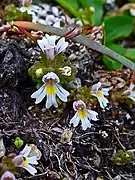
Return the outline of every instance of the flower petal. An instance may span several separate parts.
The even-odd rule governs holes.
[[[54,48],[50,48],[50,49],[45,50],[46,55],[48,59],[53,60],[54,60],[55,56],[56,56],[55,53],[55,49]]]
[[[97,94],[98,91],[101,86],[101,82],[97,82],[99,83],[93,85],[91,89],[93,94]]]
[[[37,171],[35,168],[28,164],[28,165],[22,167],[30,173],[30,174],[34,175],[38,172]]]
[[[67,102],[67,96],[68,96],[71,94],[63,88],[58,84],[56,84],[57,90],[57,95],[62,101]]]
[[[8,179],[12,180],[16,180],[15,176],[13,176],[15,175],[8,171],[5,171],[1,177],[1,180],[4,180]]]
[[[47,95],[46,104],[46,108],[49,109],[53,104],[52,105],[51,95]]]
[[[87,117],[85,119],[81,119],[82,125],[82,129],[85,130],[88,128],[91,128],[91,124]]]
[[[67,42],[65,42],[65,38],[63,37],[61,38],[60,39],[57,44],[56,47],[56,55],[60,53],[66,49],[69,43]]]
[[[52,102],[53,106],[57,108],[58,106],[56,99],[56,94],[52,94]]]
[[[103,95],[108,96],[110,94],[108,92],[113,88],[109,89],[111,88],[102,88]]]
[[[35,103],[36,104],[40,103],[44,98],[46,95],[45,89],[43,92],[42,90],[42,93],[37,96]]]
[[[81,106],[86,107],[86,104],[81,100],[77,100],[79,101],[74,101],[73,105],[73,109],[76,111],[77,111],[76,107],[80,105],[83,105]]]
[[[70,124],[74,124],[73,125],[75,128],[79,123],[80,119],[78,115],[78,113],[77,111],[71,120],[70,119]]]
[[[97,97],[100,105],[100,107],[104,109],[107,105],[109,103],[108,99],[107,99],[104,97],[101,98]]]
[[[43,52],[47,49],[45,48],[49,46],[48,43],[48,42],[45,36],[44,38],[43,36],[42,40],[37,40],[37,42],[39,46]]]
[[[130,95],[130,96],[127,97],[129,98],[133,101],[135,102],[135,97],[134,97]]]
[[[23,155],[19,155],[15,156],[12,160],[12,163],[16,166],[21,166],[23,163]]]
[[[22,156],[27,157],[29,154],[31,150],[31,147],[26,144],[24,148],[20,153],[20,155],[24,155]]]
[[[43,85],[36,91],[31,95],[31,98],[37,98],[37,96],[38,96],[43,92],[45,88],[45,84]]]
[[[35,156],[31,156],[33,157],[28,157],[28,164],[33,164],[37,165],[38,164],[37,159],[37,157]]]
[[[26,12],[27,11],[27,7],[22,7],[18,10],[20,10],[20,12]]]
[[[54,48],[55,47],[56,37],[55,35],[50,35],[46,34],[46,38],[48,42],[48,47],[46,47],[47,49]]]
[[[47,80],[52,79],[56,81],[58,84],[60,81],[60,80],[58,76],[53,72],[48,72],[50,73],[45,74],[42,79],[43,82],[45,83]]]
[[[92,110],[87,110],[88,114],[88,118],[94,121],[97,121],[98,120],[97,115],[98,117],[98,113]]]

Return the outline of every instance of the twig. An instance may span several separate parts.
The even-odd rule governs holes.
[[[107,174],[110,180],[113,180],[112,176],[110,174],[106,169],[105,171]]]
[[[127,149],[122,145],[122,144],[116,134],[114,132],[114,135],[119,144],[124,151]]]
[[[81,35],[78,36],[71,39],[78,43],[80,43],[90,48],[106,55],[111,57],[111,58],[115,59],[120,62],[127,67],[133,70],[135,70],[135,63],[131,61],[123,56],[122,56],[114,51],[106,47],[105,46],[100,44],[95,41],[91,40],[91,39]],[[54,27],[51,26],[38,24],[30,22],[20,21],[16,21],[11,23],[11,25],[13,25],[28,29],[32,29],[38,31],[40,30],[41,31],[48,33],[50,33],[61,36],[64,36],[68,31],[67,29],[63,29]]]

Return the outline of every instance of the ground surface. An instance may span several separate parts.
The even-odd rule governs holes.
[[[69,126],[69,119],[73,116],[72,103],[71,101],[66,108],[59,111],[55,109],[50,110],[46,110],[43,103],[36,106],[30,96],[35,91],[35,86],[28,74],[28,69],[39,56],[39,50],[36,45],[32,44],[28,40],[21,37],[16,40],[12,37],[6,39],[8,40],[1,40],[0,43],[0,109],[0,134],[3,136],[5,145],[9,153],[15,148],[12,142],[17,135],[26,142],[24,143],[32,143],[36,144],[43,154],[37,168],[38,174],[34,177],[30,176],[28,173],[24,172],[19,179],[30,179],[53,180],[61,179],[70,180],[78,179],[79,180],[105,180],[109,179],[118,180],[135,180],[135,161],[134,159],[126,165],[119,166],[112,163],[111,158],[116,152],[135,149],[135,106],[131,109],[123,106],[114,104],[109,106],[108,110],[102,110],[98,106],[94,108],[99,114],[99,121],[95,122],[91,129],[83,132],[80,125],[75,129]],[[93,59],[89,57],[91,64],[89,71],[90,75],[84,73],[80,67],[78,77],[81,78],[83,84],[88,83],[92,84],[99,81],[103,82],[105,86],[112,86],[117,90],[129,80],[133,74],[130,70],[126,70],[117,72],[109,72],[97,61],[93,66]],[[62,144],[60,141],[64,129],[70,129],[73,131],[72,142],[71,144]],[[68,48],[67,55],[69,52]]]

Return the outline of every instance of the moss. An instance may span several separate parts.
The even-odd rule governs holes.
[[[121,165],[125,165],[129,163],[131,160],[132,162],[133,157],[133,153],[128,151],[124,151],[126,152],[120,152],[116,153],[114,157],[111,158],[111,160],[112,160],[114,164]]]

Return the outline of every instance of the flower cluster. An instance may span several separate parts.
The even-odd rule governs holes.
[[[41,49],[46,55],[48,59],[53,60],[54,60],[54,59],[57,55],[65,50],[68,46],[68,42],[65,42],[65,38],[63,37],[58,40],[57,39],[58,38],[54,35],[55,36],[51,36],[47,34],[46,34],[45,38],[44,36],[42,40],[38,40],[37,42]],[[57,42],[56,44],[56,39],[57,41]]]
[[[62,101],[67,102],[67,97],[69,96],[69,92],[67,91],[58,84],[60,81],[59,77],[53,72],[50,72],[48,73],[47,74],[43,76],[42,80],[44,84],[35,92],[31,95],[31,98],[35,98],[36,99],[35,103],[37,104],[40,103],[46,96],[46,108],[50,108],[51,106],[58,107],[58,104],[56,100],[56,94]]]
[[[1,177],[1,180],[4,180],[9,179],[14,180],[16,179],[13,173],[11,172],[15,169],[15,167],[20,168],[22,168],[28,171],[31,175],[35,175],[37,172],[36,168],[32,165],[36,165],[38,164],[37,159],[38,161],[41,157],[41,153],[34,144],[28,145],[26,143],[26,145],[23,150],[18,154],[20,155],[15,156],[12,160],[12,164],[13,166],[11,170],[13,170],[10,172],[9,170],[6,170]]]
[[[73,125],[75,128],[79,123],[81,121],[83,131],[84,130],[88,129],[86,128],[91,128],[91,122],[90,122],[91,120],[95,121],[99,120],[97,118],[98,113],[92,110],[86,109],[86,104],[81,100],[77,101],[76,100],[73,104],[73,107],[76,112],[74,116],[70,121],[70,124],[74,124]]]
[[[108,99],[103,96],[107,96],[110,94],[108,92],[110,91],[111,87],[109,88],[101,88],[101,84],[102,86],[101,82],[96,83],[98,84],[93,85],[91,90],[91,94],[97,98],[99,102],[100,106],[100,107],[104,109],[107,105],[109,103]]]
[[[37,157],[35,156],[28,156],[30,155],[31,147],[27,145],[26,145],[22,151],[21,151],[19,155],[15,157],[12,161],[15,165],[15,166],[23,168],[29,172],[30,174],[35,175],[36,172],[37,174],[37,170],[31,165],[36,165],[38,164],[37,159]]]

